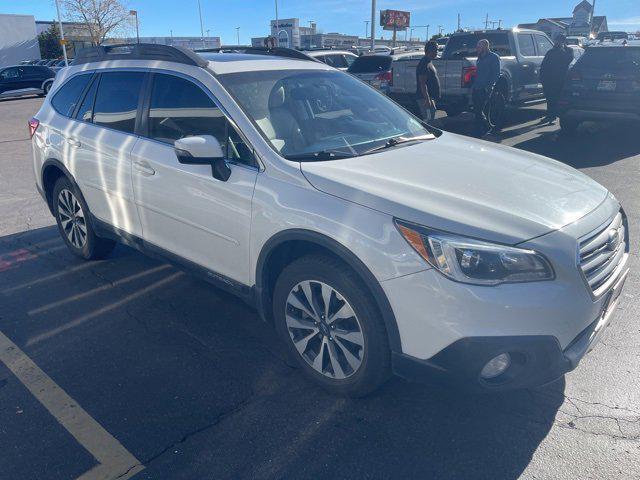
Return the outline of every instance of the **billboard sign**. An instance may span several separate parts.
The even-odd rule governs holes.
[[[384,30],[390,30],[403,31],[407,29],[410,25],[410,12],[405,11],[393,10],[380,10],[380,26],[382,26]]]

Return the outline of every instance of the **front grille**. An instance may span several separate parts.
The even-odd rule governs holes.
[[[619,212],[610,223],[603,226],[580,241],[579,246],[579,265],[590,288],[594,295],[598,296],[608,289],[617,276],[618,268],[626,257],[627,247],[626,223],[622,212]]]

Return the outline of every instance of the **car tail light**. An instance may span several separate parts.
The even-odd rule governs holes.
[[[379,74],[375,77],[376,80],[380,80],[381,82],[385,82],[389,84],[390,86],[392,83],[393,78],[392,75],[392,71],[386,71]]]
[[[462,87],[469,87],[472,85],[473,81],[477,75],[477,66],[470,66],[468,67],[464,67],[462,71]]]
[[[29,131],[30,133],[30,137],[32,138],[36,131],[39,125],[39,120],[35,118],[31,118],[28,122]]]

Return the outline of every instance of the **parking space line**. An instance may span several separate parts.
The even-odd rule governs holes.
[[[0,359],[35,397],[78,442],[85,449],[95,458],[99,465],[79,477],[83,480],[113,479],[117,477],[121,479],[127,479],[144,469],[144,466],[74,400],[64,391],[45,373],[15,344],[0,331]]]

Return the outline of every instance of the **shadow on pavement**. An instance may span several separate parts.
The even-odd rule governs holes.
[[[273,330],[240,301],[200,281],[127,248],[119,246],[108,260],[85,263],[68,253],[54,226],[0,238],[0,329],[147,467],[135,478],[261,478],[517,478],[528,465],[536,449],[548,433],[563,402],[564,379],[542,389],[473,397],[450,389],[392,379],[380,392],[368,398],[355,400],[332,397],[305,381],[298,371],[290,367]],[[57,441],[56,435],[37,436],[38,429],[2,432],[7,444],[17,449],[22,442],[41,442],[43,452]],[[11,461],[11,475],[16,478],[46,478],[29,458],[18,458]],[[12,405],[19,400],[4,397],[6,388],[0,389],[0,402]],[[61,470],[74,468],[57,457]]]
[[[575,134],[570,136],[562,134],[559,130],[554,132],[545,132],[531,139],[513,145],[514,147],[553,158],[576,168],[586,168],[607,165],[622,159],[640,154],[640,138],[638,134],[638,124],[604,124],[584,123]]]

